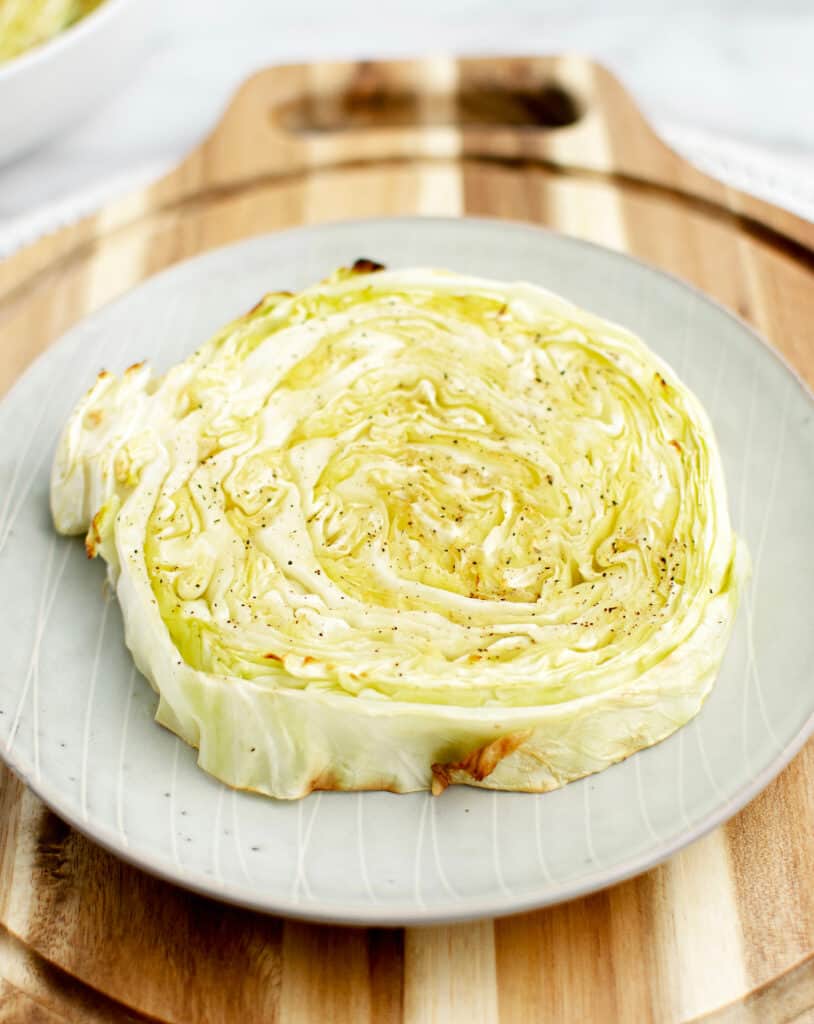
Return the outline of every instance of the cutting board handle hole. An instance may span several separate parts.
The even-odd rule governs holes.
[[[583,106],[571,90],[554,80],[535,84],[511,86],[495,81],[477,81],[465,84],[456,92],[446,93],[398,88],[359,76],[345,89],[334,92],[303,94],[274,109],[271,117],[275,126],[296,134],[335,133],[360,129],[438,126],[495,126],[550,130],[567,127],[579,121],[585,112]]]

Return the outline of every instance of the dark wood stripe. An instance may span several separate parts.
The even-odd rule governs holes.
[[[371,1024],[401,1024],[403,1016],[404,976],[404,930],[400,929],[370,928],[367,933],[369,976],[369,982],[371,997]]]

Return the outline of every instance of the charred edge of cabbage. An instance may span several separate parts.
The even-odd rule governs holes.
[[[364,257],[356,259],[350,269],[352,273],[360,274],[373,273],[385,270],[387,266],[376,261]]]
[[[470,782],[481,782],[493,772],[501,761],[516,751],[532,735],[532,730],[528,729],[507,734],[491,742],[476,748],[460,761],[444,763],[436,763],[431,766],[432,774],[432,794],[437,797],[451,784],[466,784]]]

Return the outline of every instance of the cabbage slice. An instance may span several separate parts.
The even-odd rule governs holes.
[[[667,736],[697,713],[717,674],[749,563],[744,546],[731,530],[721,463],[711,426],[700,404],[667,365],[631,334],[530,283],[504,284],[435,270],[381,271],[367,261],[299,294],[273,293],[162,378],[141,363],[118,377],[103,373],[74,411],[61,437],[53,468],[51,502],[58,531],[87,534],[86,550],[107,560],[135,661],[160,696],[157,719],[199,750],[200,767],[233,786],[291,799],[317,788],[408,791],[461,783],[501,789],[544,791],[597,771]]]

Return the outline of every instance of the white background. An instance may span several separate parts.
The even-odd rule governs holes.
[[[79,128],[0,171],[0,254],[161,173],[190,149],[212,127],[234,88],[253,70],[268,64],[325,58],[377,57],[448,53],[471,54],[581,52],[597,56],[624,80],[656,127],[670,142],[712,172],[814,219],[814,0],[641,0],[637,3],[596,0],[416,0],[395,3],[385,0],[154,0],[155,18],[140,67],[122,91],[105,100]]]

